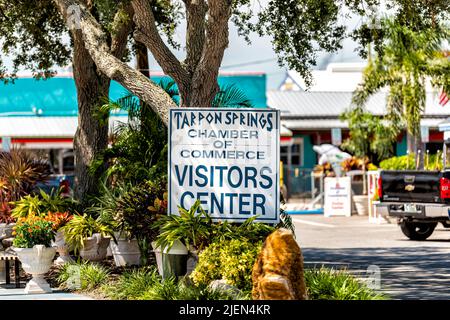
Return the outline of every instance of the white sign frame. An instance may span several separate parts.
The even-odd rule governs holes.
[[[339,216],[345,216],[350,217],[352,212],[352,205],[351,196],[352,192],[351,185],[351,177],[326,177],[324,180],[324,217]],[[336,208],[336,203],[342,206],[342,208]],[[339,185],[338,190],[335,186]]]
[[[243,222],[247,219],[256,215],[255,221],[272,224],[279,224],[280,197],[280,111],[275,109],[239,108],[171,108],[169,112],[169,146],[168,173],[169,185],[168,214],[179,214],[177,205],[183,205],[188,210],[198,197],[203,197],[202,208],[209,213],[213,221]],[[243,151],[247,157],[250,153],[256,155],[264,156],[264,160],[234,159],[212,159],[200,158],[192,159],[194,150],[204,157],[203,150],[208,154],[212,151],[238,153]],[[200,130],[216,131],[220,130],[238,132],[239,138],[200,137]],[[252,118],[267,119],[267,123],[254,122],[250,125],[242,125],[241,118],[232,123],[225,123],[229,114],[232,119],[235,115],[248,119]],[[198,183],[199,176],[194,177],[199,167],[207,166],[207,173],[201,168],[208,181],[204,187],[193,186]],[[209,123],[205,119],[211,115],[219,117],[221,113],[220,121]],[[227,178],[221,173],[216,173],[220,166],[227,166]],[[254,131],[253,136],[242,138],[244,131]],[[190,119],[191,123],[183,122],[180,126],[179,119]],[[248,180],[248,171],[255,175],[254,179]],[[230,182],[232,179],[242,182],[240,186]],[[248,202],[241,199],[248,196]],[[213,212],[209,212],[211,203]],[[237,194],[236,199],[231,196]],[[257,178],[264,179],[265,183]]]

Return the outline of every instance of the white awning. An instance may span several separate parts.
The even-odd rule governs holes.
[[[78,119],[76,116],[60,117],[41,117],[33,116],[29,117],[25,116],[23,117],[19,116],[17,117],[0,117],[0,137],[7,137],[20,138],[24,137],[31,138],[73,138],[77,129]],[[111,131],[120,122],[127,122],[127,116],[116,116],[110,118],[109,127]]]

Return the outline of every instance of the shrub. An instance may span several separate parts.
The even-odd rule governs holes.
[[[46,181],[51,173],[50,168],[46,161],[42,159],[34,159],[29,152],[19,149],[14,149],[9,152],[0,152],[0,173],[2,189],[2,200],[13,201],[17,201],[23,196],[32,192],[37,183]]]
[[[214,242],[199,254],[199,260],[195,270],[191,273],[191,278],[196,285],[208,285],[211,281],[223,279],[229,284],[234,286],[246,292],[252,291],[252,269],[263,242],[253,243],[243,239],[236,239],[221,242]]]
[[[309,299],[314,300],[379,300],[387,298],[384,295],[380,294],[369,288],[364,284],[343,270],[338,271],[321,267],[320,269],[307,269],[304,273]]]
[[[49,221],[44,218],[35,216],[30,216],[26,218],[20,218],[17,222],[16,226],[14,227],[15,237],[13,242],[13,246],[20,248],[31,248],[35,245],[44,245],[47,247],[51,247],[51,242],[54,238],[55,233],[53,229],[53,223]]]
[[[39,195],[29,195],[23,196],[20,200],[13,202],[14,207],[11,213],[14,218],[25,217],[32,214],[39,215],[43,215],[49,212],[67,212],[71,211],[76,204],[76,202],[70,198],[66,198],[61,196],[62,189],[55,193],[53,191],[49,194],[47,194],[41,189]]]
[[[80,290],[92,290],[98,287],[105,282],[108,278],[109,274],[109,270],[104,267],[100,265],[87,262],[83,262],[81,263],[67,263],[62,266],[58,273],[57,280],[61,287],[65,289]]]
[[[414,154],[404,155],[405,156],[394,157],[381,161],[379,165],[381,169],[388,170],[412,170],[416,169],[416,162]],[[424,170],[442,170],[442,153],[434,155],[424,155]]]
[[[162,211],[154,211],[155,200],[164,198],[164,194],[166,191],[166,179],[152,181],[146,181],[135,186],[133,186],[118,198],[117,203],[116,211],[113,217],[116,230],[122,232],[130,238],[136,238],[141,252],[141,261],[144,265],[148,263],[151,242],[157,237],[157,231],[152,226],[159,218]]]
[[[113,236],[113,230],[112,225],[103,222],[98,218],[94,218],[86,214],[82,215],[74,215],[72,219],[63,227],[61,228],[65,235],[65,239],[67,243],[73,246],[75,252],[79,251],[84,245],[84,239],[92,236],[93,234],[98,233],[102,234],[104,236]]]
[[[227,221],[214,223],[209,215],[202,208],[198,199],[189,210],[179,207],[179,215],[162,216],[160,220],[154,224],[154,228],[160,228],[160,233],[156,240],[156,246],[163,248],[170,248],[175,241],[181,241],[191,250],[201,251],[213,242],[237,239],[248,240],[252,242],[263,241],[275,228],[263,223],[259,223],[255,222],[256,216],[251,217],[241,224],[232,224]],[[284,226],[286,221],[292,221],[287,219],[276,227]]]

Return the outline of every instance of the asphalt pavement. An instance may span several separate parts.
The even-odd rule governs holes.
[[[380,284],[379,290],[387,294],[393,299],[450,299],[450,230],[439,224],[431,237],[425,241],[411,241],[404,236],[395,222],[378,224],[369,223],[367,217],[356,216],[348,217],[325,217],[321,215],[292,215],[295,224],[297,240],[302,250],[306,267],[318,267],[322,265],[338,269],[343,268],[362,279],[372,279],[372,284]],[[373,282],[374,271],[379,270],[379,282]]]

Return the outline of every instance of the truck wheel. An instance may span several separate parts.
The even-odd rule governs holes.
[[[438,223],[422,223],[402,221],[400,224],[401,229],[405,236],[412,240],[422,241],[427,239],[433,232],[437,224]]]

